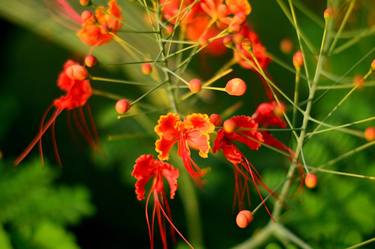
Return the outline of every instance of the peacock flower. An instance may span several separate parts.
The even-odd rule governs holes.
[[[54,100],[52,105],[47,109],[42,118],[40,125],[39,133],[37,135],[18,158],[14,161],[17,166],[31,151],[38,142],[42,162],[43,164],[42,138],[49,128],[52,127],[52,138],[56,160],[61,164],[61,162],[57,147],[55,131],[55,123],[57,118],[64,110],[73,111],[74,120],[78,131],[82,134],[85,139],[93,148],[97,148],[97,143],[93,137],[97,137],[96,130],[91,114],[90,108],[87,106],[87,113],[91,122],[87,123],[83,109],[89,99],[93,94],[90,82],[88,78],[88,73],[85,67],[76,61],[70,60],[65,62],[62,72],[58,75],[57,86],[66,94]],[[46,120],[48,115],[51,111],[52,107],[56,108],[52,113],[47,122]],[[89,124],[92,126],[90,130]]]
[[[166,221],[169,223],[172,236],[174,236],[174,231],[192,248],[190,244],[178,230],[172,221],[171,214],[164,182],[166,182],[169,187],[169,198],[174,199],[178,186],[177,182],[179,175],[179,171],[170,164],[159,160],[154,159],[152,155],[144,154],[137,158],[131,175],[136,179],[135,188],[135,192],[138,200],[143,200],[146,198],[146,219],[150,242],[151,249],[154,249],[154,229],[155,217],[156,217],[163,248],[167,249],[167,240]],[[152,218],[149,217],[149,204],[152,197],[153,203]],[[146,185],[150,182],[149,192],[146,197]]]
[[[213,151],[214,153],[221,151],[226,159],[232,164],[234,172],[235,183],[234,200],[240,210],[244,208],[244,198],[249,195],[249,182],[253,183],[260,198],[263,202],[263,198],[258,187],[260,185],[270,193],[272,194],[272,190],[269,189],[266,184],[263,183],[259,174],[252,163],[248,160],[235,143],[240,143],[245,145],[252,150],[258,150],[263,142],[263,136],[258,130],[258,125],[252,117],[241,115],[243,116],[235,116],[225,121],[222,128],[218,131],[214,144]],[[264,206],[269,214],[270,213],[266,205]]]
[[[200,177],[204,175],[204,171],[198,167],[198,166],[191,157],[191,149],[197,150],[201,158],[207,158],[210,150],[209,135],[214,131],[215,127],[210,121],[209,117],[205,114],[194,113],[186,116],[184,120],[181,120],[178,114],[173,113],[169,113],[166,115],[162,115],[159,119],[157,126],[154,128],[159,137],[155,144],[155,149],[159,154],[159,160],[168,160],[171,148],[176,144],[178,148],[178,154],[182,159],[185,167],[189,173],[197,183],[200,183]]]

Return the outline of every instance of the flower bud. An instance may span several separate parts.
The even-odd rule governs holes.
[[[356,75],[354,78],[353,82],[356,87],[360,89],[363,88],[365,81],[362,75]]]
[[[227,119],[229,120],[224,121],[223,126],[224,131],[228,133],[232,133],[235,129],[236,127],[236,123],[231,119]]]
[[[371,70],[374,71],[375,71],[375,59],[374,59],[371,64]]]
[[[284,38],[280,43],[280,50],[285,54],[290,54],[292,52],[293,48],[293,44],[292,40],[288,38]]]
[[[85,65],[90,68],[94,66],[97,62],[97,60],[95,56],[91,55],[87,55],[84,60]]]
[[[241,96],[246,93],[247,88],[246,84],[242,79],[238,78],[233,78],[227,82],[225,89],[228,94],[234,96]]]
[[[211,114],[210,117],[210,121],[213,125],[217,127],[217,126],[221,126],[222,122],[222,119],[220,115],[215,113],[213,114]]]
[[[189,88],[192,93],[196,93],[200,92],[202,88],[202,84],[200,80],[198,79],[193,79],[189,81]]]
[[[121,115],[122,114],[126,113],[130,108],[131,107],[130,102],[126,99],[121,99],[117,101],[115,105],[115,109],[117,113]]]
[[[274,109],[274,114],[278,117],[282,117],[284,114],[286,110],[285,105],[281,103],[280,104],[276,104],[275,108]]]
[[[242,210],[237,214],[236,219],[236,223],[238,227],[243,229],[247,227],[253,220],[254,217],[253,216],[252,212],[248,210]]]
[[[370,142],[371,141],[375,140],[375,127],[370,127],[366,128],[366,129],[364,133],[365,139]]]
[[[305,186],[310,189],[312,189],[316,187],[318,180],[316,175],[312,173],[308,173],[305,178]]]
[[[143,74],[146,75],[150,75],[152,72],[152,65],[149,63],[144,63],[143,65],[142,63],[141,69]]]
[[[87,78],[88,77],[88,73],[86,69],[82,66],[78,64],[74,64],[65,69],[65,72],[68,77],[73,80],[83,80]]]
[[[333,9],[329,7],[324,10],[324,14],[323,14],[325,19],[328,20],[326,19],[332,18],[333,14]]]
[[[303,55],[301,51],[297,51],[293,56],[293,64],[296,69],[300,69],[304,64],[304,59]]]
[[[91,4],[91,1],[89,0],[80,0],[80,5],[83,6],[87,6]]]

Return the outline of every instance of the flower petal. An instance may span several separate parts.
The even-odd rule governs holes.
[[[160,116],[158,123],[154,130],[159,135],[159,139],[156,141],[155,145],[155,149],[159,154],[159,159],[163,160],[167,160],[168,158],[169,152],[173,145],[177,142],[179,138],[179,134],[178,127],[181,121],[178,115],[174,113],[167,113],[169,114]]]
[[[198,150],[201,157],[206,158],[208,153],[210,149],[209,138],[210,140],[209,134],[214,131],[215,127],[210,121],[208,115],[204,114],[195,114],[187,115],[184,121],[184,130],[186,130],[185,138],[189,146],[193,149]]]

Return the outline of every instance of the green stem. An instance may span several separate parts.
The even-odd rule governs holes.
[[[280,224],[274,223],[273,225],[274,235],[277,237],[279,237],[287,240],[292,242],[300,248],[305,249],[311,249],[313,248],[289,230]]]

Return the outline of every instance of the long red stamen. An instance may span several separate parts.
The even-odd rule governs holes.
[[[61,167],[62,165],[62,163],[60,155],[58,151],[58,146],[57,144],[56,135],[55,122],[53,122],[51,129],[52,141],[54,150],[55,158],[57,162]]]
[[[31,151],[34,147],[40,140],[45,133],[49,128],[55,121],[58,116],[60,115],[63,110],[64,109],[56,109],[52,116],[50,118],[47,123],[43,128],[27,147],[21,154],[14,162],[15,165],[17,166]]]
[[[79,108],[79,112],[81,124],[83,125],[83,129],[84,129],[87,135],[87,138],[91,141],[88,141],[88,142],[93,149],[97,149],[97,145],[95,139],[92,135],[87,122],[82,108]]]
[[[99,137],[95,123],[92,113],[91,108],[89,104],[86,105],[87,112],[89,119],[91,128],[93,132],[95,143],[98,144],[99,142]]]
[[[45,120],[48,114],[52,107],[52,105],[50,105],[47,109],[43,115],[41,120],[39,132],[41,132],[42,131],[44,126]],[[39,150],[40,154],[41,164],[44,165],[44,157],[43,152],[42,137],[39,141]]]
[[[273,219],[272,215],[266,204],[258,186],[258,183],[262,183],[254,173],[252,169],[251,168],[251,163],[246,159],[245,158],[244,167],[247,167],[249,173],[251,177],[253,183],[261,201],[267,212],[271,218],[272,219]],[[263,188],[263,185],[262,186]]]
[[[172,221],[168,216],[167,214],[161,205],[160,204],[160,209],[163,215],[170,225],[182,239],[190,248],[194,249],[193,245],[187,240],[177,228]]]
[[[154,231],[153,227],[154,222],[155,210],[154,208],[152,218],[152,222],[151,224],[150,222],[148,212],[149,201],[152,193],[152,191],[150,191],[150,192],[147,196],[145,207],[145,214],[147,226],[149,236],[150,244],[150,249],[154,249],[153,238],[154,240]],[[152,223],[152,227],[151,226]]]
[[[64,10],[65,14],[69,17],[74,21],[79,24],[83,23],[82,22],[82,20],[80,16],[76,10],[65,0],[56,0],[57,4]]]
[[[88,131],[84,129],[81,123],[80,116],[77,115],[80,114],[75,111],[77,110],[73,110],[73,117],[75,125],[88,144],[94,148],[95,146],[95,145],[92,140],[90,133],[86,132]]]

